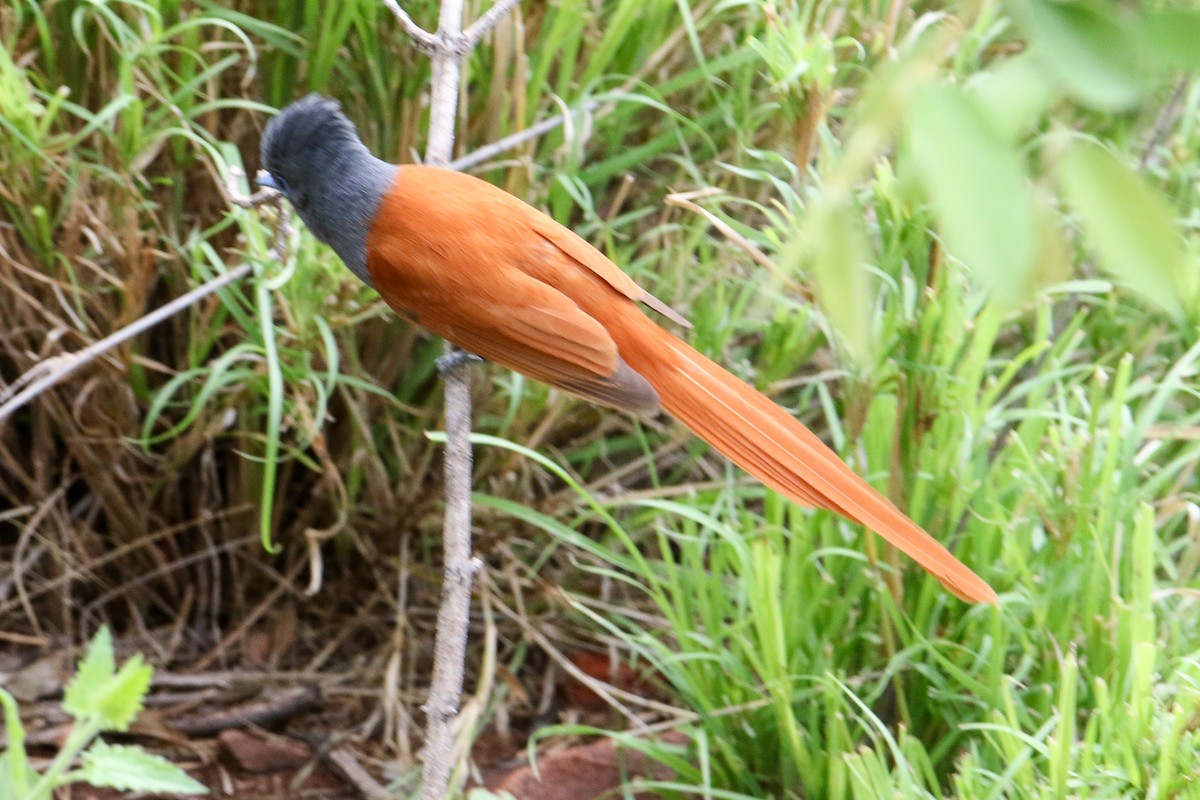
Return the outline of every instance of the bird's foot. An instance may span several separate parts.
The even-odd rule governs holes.
[[[482,362],[481,358],[469,352],[461,350],[455,350],[438,358],[435,362],[440,375],[445,376],[461,368],[470,364]]]

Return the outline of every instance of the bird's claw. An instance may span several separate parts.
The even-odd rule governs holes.
[[[438,358],[435,362],[440,375],[444,376],[460,368],[470,364],[482,362],[482,359],[474,354],[463,350],[455,350]]]

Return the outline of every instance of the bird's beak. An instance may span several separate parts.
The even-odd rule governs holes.
[[[256,175],[255,181],[258,186],[273,189],[282,193],[281,189],[269,172],[260,169]]]

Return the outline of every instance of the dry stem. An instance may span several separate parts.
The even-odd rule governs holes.
[[[469,438],[471,426],[470,377],[464,361],[447,342],[445,354],[439,364],[445,385],[445,418],[447,441],[444,461],[446,501],[444,520],[444,587],[435,635],[433,674],[425,708],[427,718],[420,800],[440,800],[448,795],[456,761],[455,732],[463,686],[473,576],[481,564],[471,557],[470,525],[471,449]],[[432,91],[426,163],[442,166],[451,164],[462,59],[519,0],[500,0],[465,32],[462,28],[463,0],[442,0],[437,34],[431,35],[416,25],[395,0],[383,0],[417,44],[432,54]]]
[[[100,340],[78,351],[49,358],[37,364],[0,393],[0,423],[37,396],[112,349],[226,286],[252,273],[252,265],[242,264],[194,289]]]

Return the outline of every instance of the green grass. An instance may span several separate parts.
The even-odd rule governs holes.
[[[496,368],[477,371],[476,521],[494,603],[517,609],[559,648],[608,647],[657,676],[691,745],[683,751],[641,737],[616,713],[608,732],[674,766],[667,797],[1187,798],[1200,790],[1200,624],[1194,471],[1200,460],[1196,256],[1200,88],[1182,74],[1199,66],[1170,9],[1112,18],[1107,3],[710,3],[565,0],[527,6],[471,57],[458,146],[463,153],[561,110],[596,100],[599,110],[479,171],[579,230],[695,323],[688,340],[787,407],[1001,592],[999,608],[967,608],[857,525],[784,503],[674,428],[596,411]],[[40,544],[16,595],[0,594],[0,628],[36,637],[64,631],[81,641],[102,618],[119,630],[182,629],[195,649],[231,630],[305,562],[310,535],[325,534],[326,588],[303,609],[299,664],[382,594],[388,613],[418,620],[437,595],[439,448],[424,432],[440,428],[439,345],[396,319],[303,231],[281,264],[266,260],[273,220],[227,208],[214,177],[243,159],[251,168],[264,110],[311,90],[337,94],[375,150],[398,161],[422,150],[428,68],[377,3],[19,2],[0,13],[0,319],[0,373],[7,383],[45,356],[79,348],[231,265],[252,259],[256,277],[144,337],[0,426],[0,558],[13,564]],[[530,692],[541,683],[545,659],[519,626],[502,622],[497,660]],[[665,194],[705,187],[720,191],[699,202],[773,261],[766,270],[696,213],[664,204]],[[398,651],[390,624],[356,631],[346,663],[379,663]],[[260,526],[285,550],[276,558],[237,549]],[[411,568],[418,588],[400,609],[393,586]],[[498,680],[486,704],[518,704]],[[403,692],[425,685],[419,669],[406,667]],[[492,668],[476,648],[471,680]],[[433,3],[408,8],[432,27]]]

